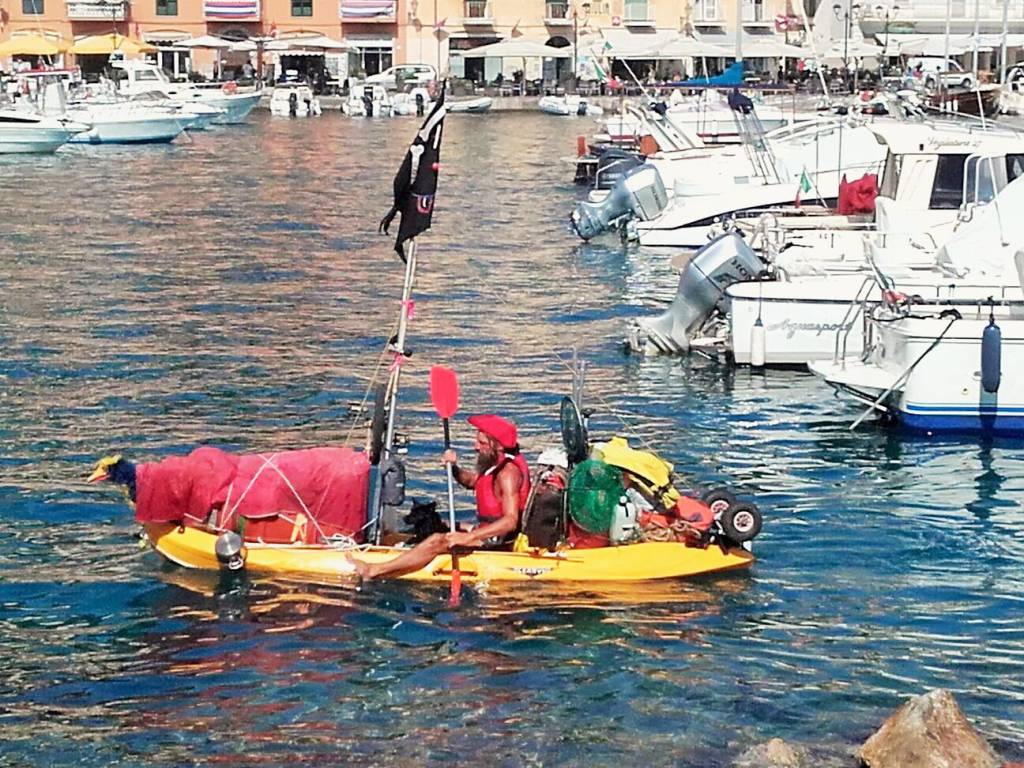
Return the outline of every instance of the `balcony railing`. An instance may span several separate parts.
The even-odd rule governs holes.
[[[494,21],[489,0],[464,0],[463,25],[490,25]]]
[[[644,1],[639,2],[627,0],[624,7],[623,19],[625,24],[630,25],[654,25],[652,3]]]
[[[122,21],[126,19],[127,3],[120,0],[115,0],[111,2],[101,2],[97,0],[66,0],[67,16],[68,20],[99,20]]]
[[[553,24],[573,24],[570,15],[569,3],[565,2],[547,2],[545,5],[545,23],[550,25]]]

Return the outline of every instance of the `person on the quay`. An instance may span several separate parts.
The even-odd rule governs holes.
[[[517,428],[511,421],[493,414],[471,416],[467,421],[477,429],[475,444],[476,462],[472,469],[459,466],[457,454],[451,448],[442,455],[443,462],[451,465],[454,480],[475,493],[478,523],[470,529],[433,534],[415,547],[390,561],[379,563],[368,563],[349,556],[360,578],[367,580],[419,570],[437,556],[455,548],[486,549],[504,549],[509,547],[518,533],[521,515],[529,495],[530,483],[529,468],[519,449]]]

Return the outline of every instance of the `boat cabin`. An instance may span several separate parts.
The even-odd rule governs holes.
[[[1011,181],[1024,174],[1024,137],[1010,132],[968,130],[947,125],[913,124],[896,124],[871,127],[878,141],[888,147],[880,186],[878,204],[879,230],[886,231],[886,220],[896,213],[957,210],[991,201]],[[949,219],[946,212],[941,219]]]

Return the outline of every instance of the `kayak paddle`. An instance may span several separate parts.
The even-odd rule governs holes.
[[[436,413],[442,420],[444,432],[444,448],[446,452],[450,447],[450,418],[458,411],[459,399],[459,386],[457,377],[454,371],[442,366],[433,366],[430,371],[429,391],[431,400]],[[456,532],[454,497],[454,485],[452,465],[446,462],[446,467],[449,513],[449,528],[452,533]],[[450,603],[458,604],[461,588],[461,575],[458,568],[457,556],[453,548],[452,555],[452,577]]]

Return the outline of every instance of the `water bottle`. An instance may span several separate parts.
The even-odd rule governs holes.
[[[633,539],[638,530],[637,519],[637,511],[635,506],[624,494],[616,505],[609,532],[609,538],[612,544],[621,544]]]

